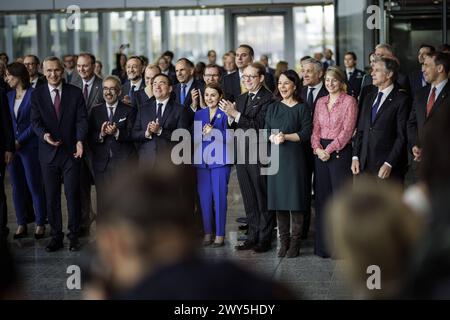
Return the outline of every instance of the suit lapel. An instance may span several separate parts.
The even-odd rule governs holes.
[[[437,111],[440,107],[441,106],[444,99],[448,98],[450,89],[450,81],[448,81],[446,85],[444,87],[439,96],[437,97],[433,106],[428,117],[429,119],[434,113],[438,112]]]
[[[172,112],[173,111],[173,107],[169,100],[169,102],[166,104],[160,125],[162,128],[164,125],[164,124],[169,116]]]
[[[17,123],[20,118],[21,114],[23,113],[23,109],[26,107],[29,102],[31,94],[32,89],[30,88],[29,88],[26,93],[19,107],[17,115]],[[14,114],[13,112],[12,114]]]
[[[60,124],[65,112],[65,110],[67,107],[66,100],[67,102],[69,98],[67,97],[68,95],[68,87],[63,85],[61,95],[60,115],[59,120],[59,124]],[[56,115],[56,112],[55,113]]]
[[[54,118],[55,122],[59,124],[58,120],[54,106],[48,86],[44,89],[43,96],[43,104],[48,110],[49,108],[49,114],[52,114]],[[61,108],[63,108],[62,103],[61,104]]]
[[[97,95],[99,90],[100,90],[100,86],[97,80],[97,79],[96,75],[89,95],[87,103],[87,107],[92,105],[94,99]]]
[[[394,88],[391,92],[387,97],[381,106],[380,106],[375,118],[374,123],[378,120],[381,115],[389,106],[392,102],[395,95],[396,87],[394,87]],[[372,105],[373,107],[373,104]]]

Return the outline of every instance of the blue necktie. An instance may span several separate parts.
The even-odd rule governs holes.
[[[379,92],[375,103],[372,107],[371,116],[371,122],[373,123],[376,117],[377,111],[380,105],[383,94],[383,92]]]
[[[180,102],[183,106],[184,105],[186,96],[186,84],[182,84],[181,87],[182,87],[181,90]]]
[[[131,104],[133,104],[134,100],[134,92],[136,87],[137,86],[133,85],[130,87],[129,96]]]
[[[163,103],[158,103],[157,106],[157,112],[156,119],[158,119],[158,122],[161,123],[162,111]]]
[[[311,109],[312,107],[313,109],[314,100],[313,91],[316,89],[314,88],[309,88],[309,91],[307,99],[307,103]]]

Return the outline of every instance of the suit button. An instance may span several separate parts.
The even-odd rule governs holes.
[[[338,155],[336,155],[336,159],[339,159],[341,157]]]

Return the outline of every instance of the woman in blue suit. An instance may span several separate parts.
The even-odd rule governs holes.
[[[230,162],[227,157],[227,143],[228,141],[226,132],[228,119],[225,113],[219,109],[218,105],[223,96],[223,92],[221,88],[218,84],[210,84],[205,87],[204,100],[208,107],[200,110],[195,113],[194,120],[194,164],[197,168],[197,183],[203,220],[204,234],[205,232],[204,245],[208,245],[212,244],[213,247],[220,247],[224,245],[225,230],[227,207],[227,201],[228,185],[231,168]],[[213,230],[213,219],[215,222],[215,230]],[[214,233],[216,236],[214,242],[212,238]]]
[[[13,239],[24,238],[27,234],[27,229],[26,208],[23,197],[26,192],[27,185],[31,192],[33,205],[36,218],[36,225],[35,238],[39,239],[43,237],[45,232],[44,226],[45,220],[45,215],[44,194],[41,175],[40,165],[38,159],[38,139],[31,127],[30,116],[31,104],[30,102],[33,89],[30,85],[30,80],[28,72],[26,68],[23,64],[15,62],[7,66],[7,80],[12,90],[7,93],[10,110],[16,142],[16,152],[12,161],[8,166],[8,171],[11,178],[13,193],[13,200],[15,208],[18,227]]]

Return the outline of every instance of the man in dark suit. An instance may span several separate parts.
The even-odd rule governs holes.
[[[15,148],[14,132],[9,111],[8,100],[5,91],[0,88],[0,159],[0,241],[5,240],[9,232],[7,225],[7,201],[4,188],[5,166],[11,162]]]
[[[347,93],[351,95],[357,99],[360,93],[361,88],[362,80],[364,76],[364,72],[356,68],[357,62],[357,55],[353,52],[347,52],[344,56],[344,60],[345,70],[347,77]]]
[[[424,134],[424,129],[432,123],[433,118],[446,103],[450,97],[450,85],[448,79],[448,74],[450,70],[450,59],[449,54],[439,52],[435,52],[425,56],[423,65],[425,81],[430,84],[418,91],[414,98],[413,104],[410,116],[408,120],[408,153],[412,153],[413,159],[408,174],[413,182],[417,180],[417,163],[421,158],[421,140]]]
[[[78,239],[79,233],[80,209],[80,164],[83,153],[83,142],[87,136],[88,126],[86,106],[82,91],[76,87],[62,82],[63,68],[60,60],[56,57],[49,57],[44,60],[44,71],[48,84],[37,87],[32,94],[31,103],[31,121],[33,129],[39,140],[39,156],[44,182],[48,217],[51,228],[51,241],[45,249],[49,252],[53,252],[63,247],[62,217],[61,206],[61,184],[64,179],[64,189],[67,202],[68,214],[68,228],[70,232],[68,236],[70,241],[69,250],[74,251],[79,250],[80,246]]]
[[[95,63],[96,59],[94,55],[90,53],[79,53],[77,61],[77,70],[79,77],[72,83],[82,90],[86,105],[88,115],[89,116],[93,107],[103,102],[102,85],[102,79],[95,75]],[[83,157],[80,170],[80,186],[81,208],[80,236],[87,236],[90,232],[90,225],[95,215],[92,204],[91,197],[91,186],[94,181],[91,154],[89,147],[85,146]]]
[[[274,92],[277,84],[275,82],[275,69],[270,67],[269,64],[269,59],[267,55],[261,55],[260,60],[261,63],[265,66],[266,74],[269,75],[269,73],[273,82],[269,84],[267,80],[266,83],[270,91]]]
[[[64,69],[63,80],[68,84],[72,84],[79,76],[76,69],[77,60],[77,56],[72,54],[67,54],[63,56]]]
[[[135,104],[134,97],[137,91],[141,90],[145,87],[145,83],[142,76],[143,72],[143,62],[140,57],[136,56],[132,56],[127,60],[126,67],[126,71],[128,79],[122,86],[122,93],[121,98],[122,102],[131,105]]]
[[[242,80],[243,71],[247,66],[253,62],[254,56],[254,51],[252,47],[245,44],[241,44],[236,51],[235,62],[239,72],[234,72],[225,76],[224,76],[222,85],[224,92],[224,98],[229,101],[234,102],[240,94],[247,92]],[[274,77],[269,73],[265,73],[264,75],[266,87],[270,88],[270,84],[274,83]]]
[[[161,74],[161,70],[158,65],[154,64],[150,64],[145,68],[144,73],[144,77],[145,87],[142,89],[136,92],[134,102],[132,106],[137,110],[144,104],[150,101],[153,97],[153,93],[152,86],[153,80],[157,75]]]
[[[38,67],[39,69],[40,62],[38,57],[34,55],[26,55],[24,58],[24,64],[26,67],[30,76],[31,87],[35,88],[40,85],[45,84],[46,84],[46,79],[44,75],[38,72]]]
[[[177,61],[175,68],[178,82],[174,87],[176,98],[176,102],[180,104],[186,108],[189,113],[189,124],[193,123],[194,115],[194,108],[191,108],[193,102],[191,92],[193,90],[204,92],[204,84],[194,79],[194,65],[188,58],[182,58]]]
[[[206,85],[214,83],[220,85],[221,83],[222,74],[221,67],[215,64],[206,65],[203,77],[205,84]],[[203,88],[191,90],[191,95],[192,101],[191,108],[196,111],[198,108],[207,108],[206,104],[204,101],[204,86]]]
[[[412,71],[408,76],[409,83],[411,90],[412,98],[416,95],[419,90],[427,85],[422,68],[423,67],[425,55],[430,54],[435,52],[435,49],[432,45],[423,44],[419,47],[418,54],[419,69]]]
[[[121,82],[119,78],[115,76],[107,76],[103,81],[103,95],[105,102],[97,105],[93,108],[89,117],[89,144],[92,155],[92,163],[94,172],[97,195],[97,207],[99,212],[101,212],[103,196],[107,183],[120,166],[130,160],[135,151],[131,138],[131,132],[135,117],[136,109],[122,103],[119,99],[121,88]]]
[[[236,246],[236,250],[248,250],[252,249],[256,252],[264,252],[270,250],[271,246],[272,232],[274,225],[274,213],[267,210],[267,185],[266,176],[261,174],[261,161],[258,150],[258,141],[249,141],[238,138],[236,149],[237,160],[236,167],[237,175],[242,195],[247,218],[248,228],[247,240],[243,244]],[[248,92],[238,96],[235,104],[226,100],[222,100],[219,105],[228,114],[230,127],[234,129],[241,129],[245,132],[255,130],[258,136],[260,129],[264,129],[265,121],[265,116],[268,105],[273,102],[272,93],[264,86],[265,70],[264,66],[259,63],[253,63],[244,69],[243,75],[244,83]],[[257,154],[256,163],[251,163],[250,160],[255,153]]]
[[[172,132],[178,128],[186,128],[184,113],[187,109],[170,98],[172,88],[169,77],[161,73],[155,77],[153,83],[153,88],[154,98],[143,105],[138,109],[132,132],[132,140],[139,143],[138,150],[139,164],[148,168],[152,168],[157,161],[170,161],[170,159],[163,158],[174,144],[171,140]]]
[[[406,124],[410,109],[410,98],[395,82],[399,68],[397,61],[390,58],[378,58],[373,67],[372,74],[373,84],[378,88],[377,92],[370,93],[364,101],[354,143],[353,156],[351,168],[353,174],[366,173],[376,176],[381,179],[396,178],[402,183],[406,168]]]
[[[322,97],[328,95],[328,92],[323,82],[324,69],[322,64],[320,61],[313,58],[302,60],[302,68],[303,86],[301,95],[304,102],[307,103],[312,111],[312,115],[313,117],[317,100]],[[311,218],[311,201],[313,184],[314,160],[313,152],[310,141],[305,141],[303,144],[307,159],[307,170],[306,174],[308,177],[308,181],[312,181],[307,186],[309,190],[307,191],[308,197],[308,202],[307,206],[309,210],[305,212],[304,220],[302,228],[302,239],[306,239],[308,236]]]

